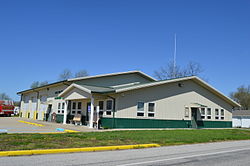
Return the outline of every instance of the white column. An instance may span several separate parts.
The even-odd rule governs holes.
[[[66,105],[68,105],[68,101],[65,101],[64,111],[63,124],[66,124],[67,118],[67,113],[68,109],[67,111],[68,106]]]
[[[96,116],[97,121],[97,125],[96,127],[98,130],[99,121],[99,117],[100,119],[99,114],[100,110],[99,106],[100,105],[96,106],[97,118]]]
[[[89,124],[90,122],[89,127],[92,128],[93,128],[93,124],[94,110],[94,99],[92,95],[91,98],[91,111],[90,116],[90,120]]]

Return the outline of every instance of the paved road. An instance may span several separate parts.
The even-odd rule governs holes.
[[[45,122],[43,121],[29,119],[25,118],[13,117],[0,117],[0,129],[4,129],[8,130],[8,133],[38,133],[57,132],[56,129],[57,128],[61,128],[71,130],[86,132],[87,131],[97,131],[93,129],[92,130],[85,126],[81,126],[69,125],[71,124],[64,125],[60,123]],[[45,125],[41,127],[19,122],[19,120],[35,123]],[[1,142],[0,144],[1,146]]]
[[[186,145],[178,146],[174,146],[155,148],[144,149],[126,150],[116,151],[94,152],[64,154],[42,155],[31,156],[13,157],[0,157],[0,166],[16,166],[14,165],[22,166],[33,165],[40,166],[38,165],[49,166],[77,166],[86,165],[90,166],[95,165],[105,165],[110,166],[114,165],[123,166],[144,165],[157,166],[169,165],[173,166],[176,165],[180,166],[184,165],[191,166],[197,166],[201,165],[206,166],[231,166],[250,165],[250,141],[235,141],[231,142],[214,143],[204,144]]]

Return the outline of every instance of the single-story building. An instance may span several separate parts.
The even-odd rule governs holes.
[[[249,128],[250,128],[250,110],[236,110],[234,111],[233,111],[232,115],[233,117],[232,116],[233,120],[233,127]]]
[[[146,74],[140,71],[125,72],[75,78],[62,81],[50,84],[36,88],[18,92],[21,96],[21,101],[20,116],[23,117],[49,121],[54,121],[65,124],[70,122],[74,116],[81,115],[82,124],[86,125],[92,128],[94,125],[98,124],[105,128],[198,128],[217,128],[232,127],[232,110],[236,107],[240,107],[240,105],[223,94],[196,76],[187,77],[158,81]]]

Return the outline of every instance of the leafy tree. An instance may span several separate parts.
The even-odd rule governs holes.
[[[64,69],[60,75],[59,76],[59,80],[66,80],[72,78],[72,72],[68,69]]]
[[[195,62],[189,62],[187,66],[184,68],[179,67],[181,66],[176,65],[175,66],[173,62],[169,62],[166,67],[161,67],[160,70],[154,72],[155,77],[160,80],[169,79],[184,77],[189,76],[198,76],[201,72],[202,74],[203,70],[200,64]]]
[[[237,102],[240,103],[241,107],[241,109],[248,110],[250,109],[250,85],[249,85],[246,87],[242,85],[241,87],[240,85],[239,89],[238,87],[236,92],[234,92],[230,93],[230,97]]]
[[[5,93],[0,93],[0,100],[11,100],[11,98]]]
[[[87,71],[85,70],[81,70],[75,73],[75,78],[88,76],[89,75]]]

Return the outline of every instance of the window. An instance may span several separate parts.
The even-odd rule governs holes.
[[[221,109],[221,118],[219,119],[224,120],[224,109]]]
[[[155,111],[155,103],[148,103],[148,117],[154,117]]]
[[[59,113],[64,113],[65,103],[64,102],[60,102],[59,104],[58,102],[58,113],[61,114]]]
[[[29,101],[29,96],[24,96],[24,103],[28,103]]]
[[[99,116],[103,116],[104,102],[105,101],[99,101],[98,104],[99,102],[98,106],[99,104]]]
[[[215,109],[215,119],[219,119],[219,109]]]
[[[47,96],[40,96],[40,100],[43,105],[47,100]]]
[[[82,109],[81,108],[82,103],[80,102],[78,102],[78,109]]]
[[[103,116],[103,111],[99,111],[99,116]]]
[[[35,97],[31,97],[31,101],[33,102],[37,101],[35,100],[36,98]]]
[[[106,111],[106,115],[111,115],[111,111]]]
[[[144,102],[138,102],[137,105],[137,116],[144,116]]]
[[[201,119],[205,119],[205,108],[202,108],[200,109],[201,113]]]
[[[72,102],[71,107],[72,105],[71,114],[76,114],[76,105],[77,103],[76,102]]]
[[[61,93],[63,90],[59,90],[61,91],[55,91],[55,93],[56,95]]]
[[[76,104],[77,103],[73,102],[72,107],[72,109],[76,109]]]
[[[189,108],[187,107],[185,107],[185,117],[189,117]]]
[[[104,106],[104,102],[103,101],[99,101],[99,110],[103,110]]]
[[[108,110],[112,110],[112,100],[108,100],[107,102],[106,109]]]
[[[207,108],[207,119],[211,119],[211,108]]]
[[[81,114],[81,111],[77,111],[77,114]]]
[[[113,104],[112,100],[108,100],[106,103],[106,115],[111,115],[111,111],[112,111]]]

